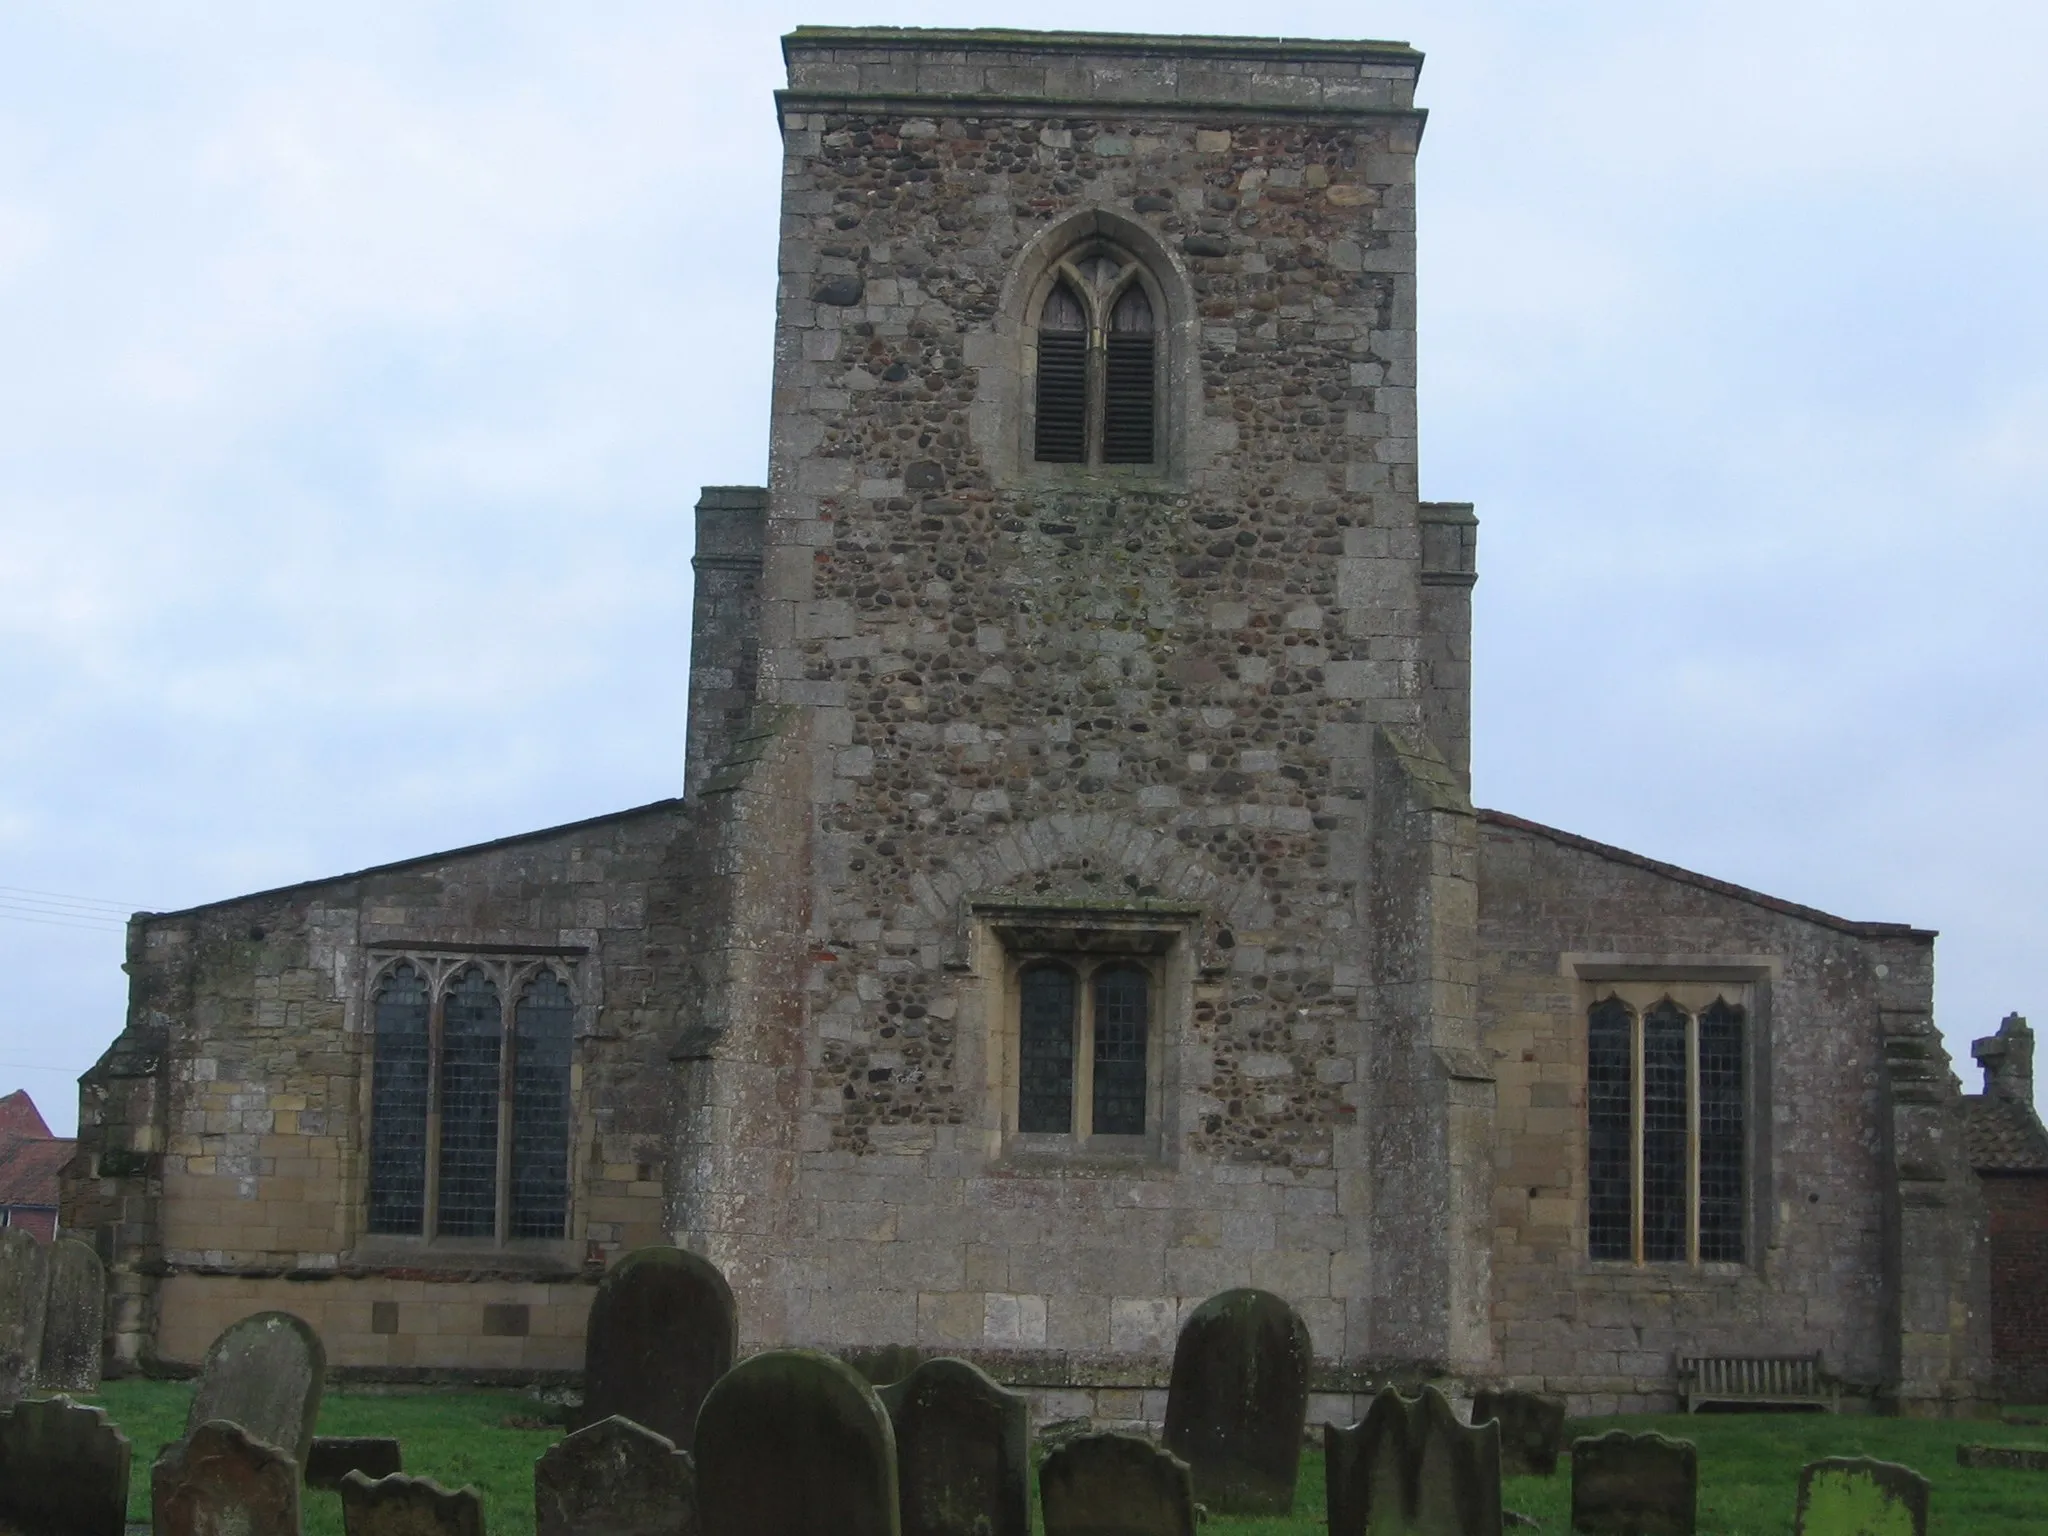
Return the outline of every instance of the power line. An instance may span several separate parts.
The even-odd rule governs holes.
[[[31,888],[21,888],[0,884],[0,896],[14,896],[44,899],[61,904],[102,909],[113,912],[125,918],[137,908],[132,905],[100,898],[86,897]]]
[[[103,899],[35,889],[0,885],[0,919],[49,926],[61,926],[102,932],[124,931],[134,907]]]

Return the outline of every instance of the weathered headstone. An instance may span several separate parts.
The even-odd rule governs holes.
[[[65,1235],[52,1244],[48,1256],[47,1298],[37,1383],[46,1391],[94,1393],[100,1386],[104,1339],[106,1282],[104,1266],[89,1243]]]
[[[1046,1457],[1039,1474],[1040,1504],[1045,1536],[1195,1536],[1195,1498],[1188,1464],[1140,1436],[1108,1432],[1077,1437]]]
[[[305,1486],[328,1491],[338,1490],[342,1479],[351,1472],[360,1472],[373,1480],[401,1472],[403,1468],[401,1443],[397,1438],[316,1436],[312,1439],[304,1464]]]
[[[61,1396],[19,1403],[0,1413],[0,1529],[18,1530],[26,1536],[123,1536],[131,1460],[131,1446],[102,1409],[80,1406]]]
[[[1388,1387],[1377,1394],[1360,1423],[1347,1427],[1325,1425],[1327,1521],[1332,1536],[1498,1536],[1502,1528],[1499,1425],[1491,1421],[1474,1426],[1461,1422],[1443,1393],[1426,1385],[1413,1400]]]
[[[1927,1536],[1930,1481],[1908,1467],[1865,1457],[1825,1459],[1807,1464],[1800,1472],[1794,1536]]]
[[[1691,1442],[1671,1439],[1656,1433],[1633,1434],[1618,1430],[1599,1436],[1576,1439],[1572,1445],[1572,1530],[1594,1536],[1695,1536],[1698,1478],[1697,1449]]]
[[[449,1491],[432,1480],[395,1473],[373,1481],[358,1470],[345,1474],[339,1485],[346,1536],[485,1536],[480,1493],[473,1486]]]
[[[1163,1437],[1165,1446],[1189,1464],[1197,1499],[1214,1513],[1285,1514],[1292,1510],[1307,1408],[1311,1346],[1306,1326],[1285,1299],[1261,1289],[1236,1289],[1211,1297],[1192,1313],[1181,1330],[1174,1355]]]
[[[805,1350],[776,1350],[753,1356],[722,1376],[702,1401],[694,1449],[702,1536],[900,1536],[896,1458],[890,1419],[871,1387],[850,1367],[832,1356]]]
[[[618,1415],[579,1430],[552,1445],[534,1464],[536,1536],[697,1536],[696,1485],[692,1458],[664,1436]]]
[[[13,1403],[34,1385],[40,1356],[47,1292],[47,1253],[41,1244],[23,1228],[0,1226],[0,1408]]]
[[[580,1423],[588,1425],[614,1415],[623,1415],[686,1448],[693,1443],[698,1409],[711,1386],[731,1368],[737,1349],[737,1315],[731,1291],[718,1267],[700,1256],[671,1246],[638,1249],[615,1264],[600,1281],[586,1324],[584,1400]]]
[[[296,1463],[303,1463],[311,1442],[324,1384],[325,1361],[323,1344],[309,1324],[291,1314],[273,1311],[255,1314],[231,1325],[216,1338],[206,1354],[188,1417],[188,1432],[211,1420],[224,1420],[241,1426],[252,1438],[283,1449]]]
[[[1005,1389],[968,1362],[944,1357],[923,1362],[904,1379],[878,1391],[892,1421],[896,1445],[903,1536],[1029,1536],[1029,1469],[1030,1409],[1028,1399]]]
[[[1481,1390],[1474,1395],[1470,1421],[1476,1425],[1491,1420],[1500,1424],[1503,1476],[1549,1476],[1554,1473],[1562,1447],[1567,1412],[1564,1400],[1517,1390]]]
[[[238,1424],[211,1420],[162,1450],[151,1470],[153,1536],[299,1536],[299,1466],[287,1451],[251,1438]]]

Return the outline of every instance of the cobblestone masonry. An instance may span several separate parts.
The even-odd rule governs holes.
[[[970,1356],[1050,1414],[1157,1422],[1180,1321],[1215,1291],[1250,1284],[1283,1294],[1306,1320],[1318,1361],[1311,1413],[1350,1420],[1373,1381],[1441,1376],[1564,1391],[1577,1407],[1669,1404],[1676,1353],[1820,1350],[1872,1400],[1928,1412],[1969,1407],[1981,1384],[1981,1208],[1953,1156],[1954,1095],[1928,1018],[1930,935],[1815,914],[1471,807],[1467,794],[1473,509],[1416,497],[1413,49],[1391,44],[803,29],[786,40],[784,193],[769,484],[707,489],[699,505],[686,800],[133,924],[129,1025],[82,1085],[81,1152],[66,1183],[66,1226],[95,1231],[110,1262],[116,1364],[189,1364],[233,1316],[283,1306],[321,1328],[338,1372],[521,1376],[573,1370],[592,1279],[620,1248],[667,1237],[708,1253],[733,1280],[744,1345],[907,1346]],[[550,954],[577,971],[576,1136],[570,1236],[498,1247],[364,1237],[365,991],[380,955]],[[1589,1264],[1583,1236],[1584,997],[1605,966],[1631,975],[1735,967],[1761,1019],[1752,1261],[1703,1271]],[[1159,312],[1160,462],[1095,470],[1031,462],[1033,307],[1060,256],[1100,240],[1144,264]],[[1015,956],[1034,949],[1142,955],[1154,975],[1145,1136],[1087,1147],[1016,1131]]]

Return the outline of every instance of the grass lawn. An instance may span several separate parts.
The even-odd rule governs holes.
[[[2048,1427],[1812,1415],[1702,1415],[1573,1421],[1568,1434],[1653,1429],[1695,1440],[1701,1452],[1700,1532],[1705,1536],[1781,1536],[1791,1531],[1797,1469],[1822,1456],[1866,1454],[1912,1466],[1933,1481],[1932,1530],[1950,1536],[2039,1536],[2048,1533],[2048,1474],[1959,1469],[1954,1460],[1958,1443],[2048,1445]],[[518,1427],[549,1415],[531,1400],[510,1392],[449,1391],[390,1394],[341,1390],[326,1396],[318,1426],[323,1435],[396,1435],[403,1443],[406,1469],[453,1487],[471,1483],[482,1491],[490,1536],[532,1536],[532,1463],[560,1430]],[[130,1502],[131,1520],[147,1520],[149,1465],[161,1446],[181,1434],[191,1388],[181,1382],[111,1381],[97,1400],[131,1438],[135,1456]],[[1323,1530],[1323,1468],[1319,1452],[1305,1455],[1295,1514],[1290,1519],[1212,1520],[1204,1536],[1301,1536]],[[1552,1479],[1509,1479],[1504,1488],[1506,1507],[1534,1516],[1549,1534],[1569,1530],[1569,1475],[1563,1470]],[[338,1495],[307,1492],[303,1511],[307,1536],[342,1536]]]

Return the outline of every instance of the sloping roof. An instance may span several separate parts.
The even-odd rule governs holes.
[[[52,1134],[26,1090],[17,1090],[0,1097],[0,1148],[18,1138],[48,1139]]]
[[[2010,1097],[1986,1095],[1967,1095],[1963,1097],[1967,1147],[1972,1167],[1981,1172],[2048,1172],[2048,1131],[2030,1106]]]
[[[1912,938],[1932,941],[1936,932],[1901,923],[1854,920],[1789,901],[1501,811],[1479,808],[1474,813],[1482,825],[1490,825],[1537,836],[1556,844],[1613,862],[1649,871],[1659,876],[1820,926],[1864,938]]]
[[[59,1173],[76,1149],[75,1139],[46,1137],[20,1139],[0,1150],[0,1207],[44,1207],[55,1209],[59,1203]]]

